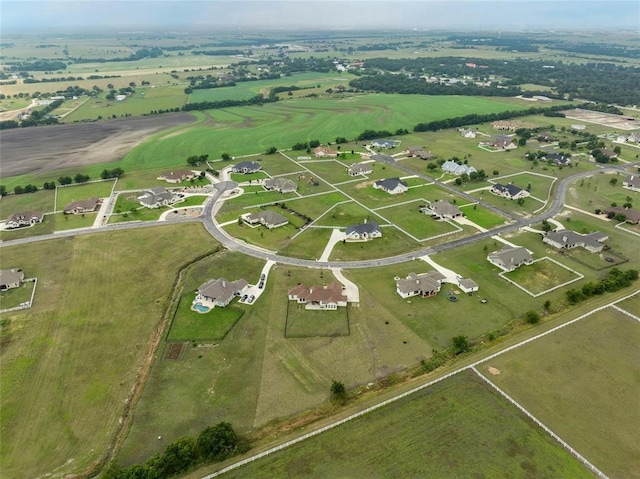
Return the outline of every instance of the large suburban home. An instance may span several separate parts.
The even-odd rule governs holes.
[[[189,170],[176,170],[174,171],[166,172],[157,177],[158,180],[162,180],[171,183],[180,183],[184,181],[188,181],[196,177],[199,174]]]
[[[477,130],[475,128],[465,129],[463,128],[459,130],[462,137],[466,138],[470,138],[472,139],[476,138],[477,134]]]
[[[605,210],[606,215],[614,215],[621,214],[625,216],[627,223],[634,224],[640,224],[640,211],[631,208],[617,207],[610,207]]]
[[[623,143],[640,143],[640,133],[632,132],[634,133],[626,134],[622,134],[617,137],[616,142]]]
[[[173,204],[177,199],[176,195],[172,192],[162,187],[157,187],[146,190],[145,193],[137,197],[138,200],[142,206],[149,208],[157,208]]]
[[[0,270],[0,290],[3,291],[10,289],[19,287],[24,280],[24,274],[22,270],[14,268],[10,269]]]
[[[523,198],[530,196],[529,192],[512,184],[504,185],[497,183],[491,187],[489,191],[495,195],[504,197],[511,200]]]
[[[476,282],[471,279],[467,278],[459,278],[458,281],[458,285],[460,289],[461,290],[465,293],[470,293],[477,292],[479,288],[479,286]]]
[[[314,149],[314,156],[317,158],[327,157],[331,157],[336,158],[339,154],[339,152],[327,147],[326,147],[319,146]]]
[[[345,233],[347,241],[367,241],[373,239],[382,237],[382,232],[380,226],[374,221],[369,222],[365,221],[364,223],[351,226],[347,228]]]
[[[623,187],[629,189],[633,191],[640,192],[640,176],[636,175],[631,175],[625,179],[622,184]]]
[[[466,174],[468,175],[473,172],[478,172],[474,167],[463,164],[459,164],[452,160],[448,160],[440,166],[444,172],[454,175],[459,175]]]
[[[480,142],[480,145],[488,146],[500,150],[507,150],[516,149],[517,145],[511,137],[507,136],[499,135],[495,135],[492,140]]]
[[[224,278],[210,280],[201,285],[197,291],[196,301],[198,300],[202,301],[203,300],[213,304],[214,306],[225,307],[229,304],[234,297],[241,295],[248,286],[247,281],[242,278],[232,282],[228,281]]]
[[[251,174],[261,170],[261,165],[255,162],[249,161],[243,161],[232,167],[231,170],[232,173]]]
[[[355,176],[371,174],[373,170],[372,164],[368,163],[357,163],[349,166],[347,169],[350,176]]]
[[[435,219],[439,220],[446,219],[452,219],[458,217],[462,217],[463,215],[462,211],[455,205],[443,200],[438,200],[440,201],[433,202],[429,205],[425,207],[420,208],[421,212],[431,215]]]
[[[531,253],[524,247],[505,245],[501,250],[490,253],[487,257],[488,261],[497,266],[506,272],[512,271],[522,265],[528,265],[532,264],[533,260]]]
[[[390,194],[399,194],[408,191],[408,183],[401,181],[398,177],[380,180],[374,182],[373,187],[376,189],[380,189]]]
[[[400,145],[401,142],[399,140],[377,139],[373,139],[370,145],[372,147],[381,148],[385,149],[394,148]]]
[[[549,232],[543,236],[543,242],[552,246],[558,249],[570,249],[578,247],[582,247],[592,253],[598,253],[602,251],[604,247],[603,242],[609,239],[607,234],[600,232],[594,232],[587,234],[581,234],[571,230],[558,230],[554,232]]]
[[[286,193],[295,192],[297,189],[297,184],[293,181],[289,179],[285,178],[277,177],[279,178],[270,178],[264,181],[263,186],[266,190],[271,190],[276,191],[282,193]]]
[[[554,153],[552,154],[548,154],[541,158],[546,161],[550,164],[554,164],[556,166],[568,166],[571,162],[570,156]]]
[[[407,298],[415,296],[428,297],[436,295],[440,291],[442,282],[447,278],[438,271],[429,271],[431,272],[421,274],[411,273],[404,279],[396,278],[396,292],[403,298]]]
[[[497,130],[510,131],[516,131],[519,127],[518,123],[511,121],[497,121],[492,124],[493,128]]]
[[[31,226],[42,222],[43,218],[43,213],[38,211],[30,211],[24,212],[15,213],[9,216],[6,221],[6,228],[9,229]]]
[[[66,205],[63,209],[63,214],[79,214],[96,211],[96,210],[101,203],[100,199],[96,197],[93,197],[86,200],[75,201]]]
[[[423,148],[425,147],[415,146],[413,147],[408,147],[405,151],[409,157],[414,157],[419,158],[423,160],[432,160],[437,156],[430,151]]]
[[[299,304],[305,304],[305,309],[328,310],[335,310],[339,307],[343,307],[347,306],[348,297],[344,294],[344,287],[335,281],[323,286],[315,286],[307,287],[302,283],[292,288],[288,292],[288,300],[295,301]]]
[[[273,229],[287,224],[288,222],[287,218],[271,210],[267,210],[256,213],[252,213],[246,214],[241,217],[244,221],[250,225],[256,225],[261,224],[269,229]]]

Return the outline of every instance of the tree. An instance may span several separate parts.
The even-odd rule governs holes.
[[[268,148],[265,153],[269,155],[271,154],[275,154],[277,151],[277,147],[273,146],[272,146]]]
[[[236,453],[240,440],[230,423],[226,422],[220,422],[214,426],[210,426],[201,432],[196,442],[197,451],[200,457],[205,460],[216,461],[221,461]]]
[[[617,184],[618,180],[617,178],[611,178],[609,181],[609,183],[613,186],[615,186]]]
[[[615,153],[619,155],[621,153],[621,149],[620,146],[615,146],[613,150],[614,152]]]
[[[552,226],[551,225],[547,220],[543,220],[542,223],[542,229],[544,232],[548,232],[552,230]]]
[[[469,350],[471,346],[468,340],[467,336],[459,335],[452,338],[452,342],[454,349],[454,353],[457,354],[463,353]]]
[[[524,198],[520,198],[517,200],[517,204],[520,206],[524,205],[525,201]]]
[[[24,192],[24,188],[22,186],[18,185],[14,187],[14,194],[18,195],[19,194],[23,194]]]
[[[493,170],[493,172],[492,172],[494,176],[498,176],[499,174],[499,170]]]
[[[333,380],[330,388],[333,399],[343,403],[346,401],[346,389],[343,383],[335,380]]]
[[[89,181],[90,178],[89,175],[86,175],[79,173],[74,176],[74,182],[77,183],[84,183],[88,181]]]
[[[72,183],[73,181],[73,179],[69,176],[62,176],[58,178],[58,181],[60,185],[68,185]]]
[[[526,312],[525,317],[526,321],[531,324],[536,324],[540,321],[540,317],[538,313],[534,310],[530,310]]]
[[[230,161],[232,158],[230,154],[225,152],[226,153],[222,153],[221,157],[223,161]]]
[[[7,194],[7,190],[5,185],[0,185],[0,197],[6,196]]]
[[[549,312],[551,306],[551,302],[550,300],[546,300],[543,306],[545,310],[545,311]]]

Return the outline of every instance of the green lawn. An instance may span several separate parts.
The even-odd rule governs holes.
[[[331,235],[331,229],[325,228],[320,228],[308,227],[293,240],[287,244],[280,250],[280,254],[290,257],[308,259],[315,259],[320,257]]]
[[[622,182],[626,176],[623,175],[595,175],[589,178],[582,179],[575,182],[570,186],[566,199],[567,203],[589,212],[593,213],[595,209],[605,209],[610,207],[615,202],[619,207],[628,202],[632,204],[635,209],[640,208],[640,200],[638,194],[622,187]],[[613,185],[610,183],[613,179],[617,182]]]
[[[496,227],[505,223],[506,219],[481,206],[469,205],[465,206],[461,206],[461,210],[467,219],[486,229],[490,229]]]
[[[446,221],[435,220],[429,216],[419,211],[419,205],[424,205],[427,203],[418,201],[411,203],[379,210],[378,213],[389,219],[395,224],[420,240],[426,240],[435,236],[453,234],[460,232],[457,226]],[[453,239],[453,236],[449,236],[448,239]]]
[[[56,210],[61,211],[64,207],[72,202],[88,199],[93,197],[104,198],[110,196],[114,184],[114,180],[106,180],[108,181],[103,181],[84,184],[73,185],[57,188]]]
[[[573,280],[580,278],[575,273],[547,259],[543,258],[530,265],[521,266],[513,271],[505,273],[503,276],[513,281],[527,290],[534,295],[542,293],[550,289]]]
[[[193,341],[206,342],[223,340],[228,332],[244,313],[242,309],[231,306],[224,308],[215,308],[207,313],[202,314],[192,310],[191,307],[195,294],[191,291],[184,293],[180,298],[174,318],[167,336],[167,341]]]
[[[315,224],[321,226],[327,226],[344,228],[367,221],[375,221],[381,224],[386,223],[378,216],[370,212],[370,211],[354,202],[350,202],[337,205],[331,209],[328,213],[318,220]]]
[[[293,301],[288,301],[286,325],[285,334],[287,338],[328,337],[344,336],[349,335],[349,330],[348,307],[340,307],[335,311],[309,310],[305,309],[304,305],[300,305]]]
[[[580,453],[610,477],[639,478],[640,472],[637,467],[640,438],[637,433],[637,425],[640,421],[640,411],[637,406],[640,395],[640,384],[637,380],[640,370],[637,354],[637,346],[640,342],[640,329],[637,321],[612,309],[608,309],[492,360],[485,365],[499,369],[500,375],[486,375]]]
[[[256,478],[393,477],[428,477],[449,478],[472,477],[554,478],[559,477],[590,478],[592,474],[549,436],[526,419],[520,412],[471,373],[461,373],[449,379],[319,435],[226,474],[230,478],[252,477]]]
[[[15,307],[23,303],[30,301],[33,290],[35,286],[34,282],[28,281],[30,282],[23,282],[19,287],[0,292],[0,309],[6,309]]]
[[[640,294],[636,294],[635,296],[617,304],[617,306],[640,317]]]
[[[44,213],[56,211],[54,203],[55,194],[55,190],[39,190],[38,192],[17,195],[13,194],[2,197],[0,204],[0,219],[5,220],[11,215],[15,213],[31,211],[40,211]]]
[[[339,243],[335,245],[330,256],[330,260],[335,261],[354,261],[387,257],[414,250],[419,248],[420,244],[416,242],[394,227],[386,227],[382,229],[383,237],[365,242],[353,242]]]

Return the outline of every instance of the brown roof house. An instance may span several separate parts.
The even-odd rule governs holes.
[[[451,219],[463,216],[462,212],[457,206],[450,203],[446,201],[440,200],[435,202],[434,202],[427,206],[420,208],[421,212],[431,215],[435,219],[441,220],[444,219]]]
[[[488,146],[495,149],[500,150],[507,150],[516,149],[517,145],[510,136],[506,136],[500,135],[496,135],[492,140],[488,141],[484,141],[480,142],[480,145]]]
[[[279,178],[269,178],[264,181],[263,186],[266,190],[271,190],[283,193],[295,192],[297,189],[297,184],[293,181],[286,178]]]
[[[241,295],[248,285],[247,281],[242,278],[232,282],[228,281],[224,278],[220,278],[218,279],[211,279],[200,286],[197,291],[197,295],[195,301],[203,301],[211,303],[215,306],[222,307],[226,307],[234,297]]]
[[[314,153],[315,157],[334,157],[334,158],[338,156],[339,152],[326,147],[319,146],[314,149]]]
[[[177,170],[175,171],[166,172],[157,177],[158,180],[163,180],[169,183],[178,183],[190,180],[196,177],[198,173],[188,170]]]
[[[4,291],[10,289],[19,287],[24,280],[24,274],[22,270],[14,268],[10,269],[0,270],[0,290]]]
[[[141,205],[148,208],[158,208],[164,206],[168,206],[176,202],[178,198],[173,192],[162,187],[156,187],[148,190],[142,195],[137,198]]]
[[[373,168],[371,164],[367,163],[357,163],[352,165],[347,168],[349,176],[356,176],[360,175],[364,176],[373,172]]]
[[[286,225],[288,222],[287,218],[271,210],[267,210],[256,213],[249,213],[241,216],[242,220],[251,226],[260,224],[265,226],[269,229],[273,229],[282,226]]]
[[[488,261],[497,266],[506,272],[512,271],[522,265],[529,265],[533,263],[533,259],[531,253],[524,247],[505,245],[501,250],[490,253],[487,257]]]
[[[407,298],[415,296],[428,297],[436,295],[440,291],[442,282],[447,278],[438,271],[429,271],[431,272],[421,274],[411,273],[404,279],[396,278],[396,292],[403,298]]]
[[[413,147],[409,147],[405,150],[409,157],[414,157],[419,158],[425,160],[432,160],[437,156],[430,151],[423,148],[425,147],[415,146]]]
[[[65,206],[63,210],[63,214],[81,214],[87,212],[91,212],[95,211],[101,203],[100,199],[96,197],[93,197],[86,200],[75,201]]]
[[[308,288],[302,283],[292,288],[288,292],[288,300],[295,301],[299,304],[305,304],[305,309],[328,310],[335,310],[339,307],[343,307],[347,306],[347,297],[344,293],[343,286],[335,281],[323,286],[312,286]]]
[[[30,211],[26,212],[15,213],[8,217],[6,221],[6,228],[10,229],[22,227],[31,226],[42,222],[43,218],[43,213],[36,211]]]
[[[631,208],[617,207],[606,208],[605,212],[607,215],[612,217],[617,214],[623,214],[626,218],[625,222],[632,224],[640,224],[640,211]]]
[[[558,230],[554,232],[548,232],[543,238],[543,242],[559,249],[570,249],[578,247],[582,247],[592,253],[598,253],[602,251],[604,247],[603,241],[608,240],[608,235],[601,232],[594,232],[587,234],[581,234],[571,230]]]

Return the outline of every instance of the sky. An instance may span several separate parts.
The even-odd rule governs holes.
[[[566,29],[579,30],[622,30],[640,32],[640,0],[447,0],[293,0],[285,1],[263,0],[198,0],[186,1],[164,0],[0,0],[0,35],[12,33],[48,33],[116,31],[209,31],[213,29],[246,30],[273,29],[304,29],[323,30],[342,29],[495,30],[509,31]]]

